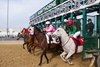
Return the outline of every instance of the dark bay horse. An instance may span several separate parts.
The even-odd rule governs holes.
[[[34,43],[34,46],[39,47],[42,49],[42,53],[40,59],[39,65],[43,64],[42,63],[42,59],[44,55],[47,61],[48,64],[49,62],[49,60],[46,54],[47,51],[49,47],[49,45],[48,45],[46,37],[45,32],[41,32],[41,30],[35,26],[34,27],[34,40],[38,40],[37,41],[37,43],[36,46]],[[57,48],[58,44],[54,47],[53,45],[53,48]],[[35,42],[36,42],[36,41],[33,41]],[[51,46],[52,48],[52,45]]]

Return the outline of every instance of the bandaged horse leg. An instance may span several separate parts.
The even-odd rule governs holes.
[[[52,43],[57,43],[56,40],[57,39],[53,37],[52,39],[53,39]]]
[[[68,54],[65,58],[69,65],[70,64],[74,64],[68,59],[76,52],[72,50],[69,52],[68,53]]]
[[[76,38],[82,33],[79,31],[77,32],[72,36],[75,38]]]
[[[62,52],[60,55],[61,59],[66,62],[65,58],[64,60],[66,54],[68,54],[66,52]]]

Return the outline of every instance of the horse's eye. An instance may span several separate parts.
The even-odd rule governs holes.
[[[60,31],[58,30],[57,30],[58,32]]]

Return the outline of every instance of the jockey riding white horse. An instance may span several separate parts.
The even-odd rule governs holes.
[[[53,34],[58,36],[62,38],[61,39],[63,51],[60,55],[60,56],[62,60],[69,63],[70,64],[74,64],[69,60],[71,56],[75,53],[75,50],[76,46],[72,38],[68,36],[68,35],[64,29],[62,28],[58,28]],[[84,51],[83,50],[83,45],[79,45],[81,46],[78,46],[76,54],[77,53]],[[93,60],[90,65],[91,67],[93,64],[94,60]]]

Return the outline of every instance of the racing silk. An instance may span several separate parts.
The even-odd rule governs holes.
[[[75,34],[77,31],[76,25],[75,27],[74,25],[70,28],[68,28],[68,32],[71,34]]]
[[[46,31],[49,32],[53,32],[51,33],[55,32],[55,28],[51,25],[47,26],[46,27]]]
[[[24,33],[29,34],[31,32],[27,29],[24,29]]]
[[[28,34],[33,35],[34,33],[34,27],[30,27],[29,29],[30,33]]]

